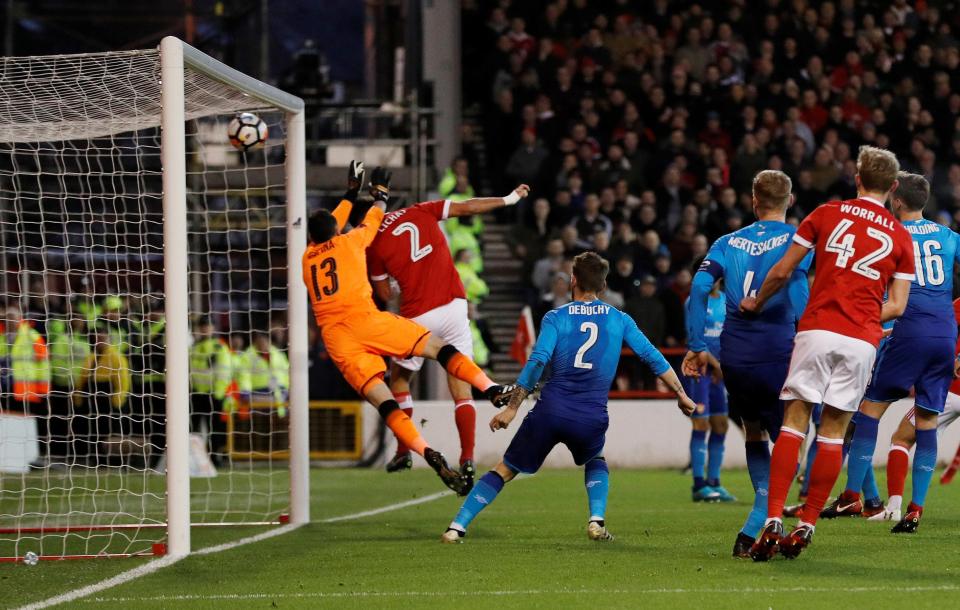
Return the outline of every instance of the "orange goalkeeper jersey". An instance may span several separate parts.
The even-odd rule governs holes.
[[[374,240],[384,215],[380,208],[372,206],[360,224],[348,233],[338,235],[321,244],[308,245],[302,260],[303,278],[308,290],[315,319],[320,327],[348,318],[377,310],[372,298],[372,290],[367,275],[366,249]],[[345,223],[353,204],[344,199],[333,213],[340,227]]]

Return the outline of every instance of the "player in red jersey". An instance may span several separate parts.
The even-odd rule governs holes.
[[[390,300],[392,293],[389,278],[393,277],[400,287],[400,315],[420,324],[465,354],[473,355],[473,342],[467,314],[466,294],[439,223],[449,218],[480,214],[508,205],[512,205],[529,194],[529,186],[522,184],[505,198],[475,198],[459,202],[441,200],[422,203],[392,212],[384,217],[374,241],[368,250],[368,269],[377,296],[384,301]],[[476,413],[470,385],[448,374],[448,386],[455,405],[455,419],[461,443],[460,469],[471,487],[475,471],[473,460]],[[394,359],[391,369],[391,390],[403,410],[410,416],[413,410],[409,384],[412,377],[423,365],[423,358],[414,356],[403,360]],[[411,468],[410,448],[398,440],[397,452],[387,465],[387,472]]]
[[[857,199],[829,202],[818,207],[801,224],[782,260],[770,270],[758,294],[742,299],[741,310],[756,313],[783,286],[810,249],[815,249],[816,274],[808,304],[799,324],[789,370],[780,398],[785,401],[783,427],[772,452],[767,519],[763,532],[750,551],[754,561],[766,561],[778,552],[793,559],[810,543],[818,517],[842,467],[842,443],[847,426],[867,387],[882,332],[881,323],[899,317],[905,309],[914,272],[913,244],[910,235],[883,204],[896,185],[899,165],[892,152],[864,145],[857,159]],[[810,487],[800,523],[784,538],[782,523],[783,505],[797,469],[799,451],[803,442],[814,404],[824,404],[817,438],[818,451],[810,472]]]

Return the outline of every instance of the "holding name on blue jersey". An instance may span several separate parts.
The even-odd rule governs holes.
[[[499,464],[481,478],[442,537],[442,542],[459,542],[473,518],[494,499],[506,483],[520,472],[532,473],[538,470],[549,452],[558,444],[564,444],[570,451],[576,464],[585,467],[585,485],[589,502],[588,536],[594,540],[612,540],[604,524],[609,475],[602,453],[608,424],[607,401],[624,342],[678,396],[678,405],[685,414],[691,414],[696,406],[685,393],[676,374],[663,356],[642,333],[633,319],[614,307],[599,300],[599,294],[605,287],[609,264],[596,253],[588,252],[575,257],[571,289],[575,301],[548,312],[543,318],[540,335],[510,397],[509,404],[489,422],[492,431],[507,428],[516,416],[523,401],[539,382],[545,368],[550,365],[553,376],[544,384],[539,400],[527,415]]]

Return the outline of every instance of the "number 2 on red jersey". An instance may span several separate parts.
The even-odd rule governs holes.
[[[413,222],[403,222],[391,231],[392,235],[399,237],[405,233],[409,233],[410,237],[410,256],[412,262],[416,262],[424,258],[433,251],[433,247],[430,243],[422,247],[420,245],[420,235],[419,228]]]

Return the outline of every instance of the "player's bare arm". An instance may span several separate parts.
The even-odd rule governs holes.
[[[740,304],[741,311],[748,312],[759,312],[768,300],[786,285],[795,270],[809,252],[807,248],[794,243],[789,248],[780,261],[770,269],[756,297],[745,297]]]
[[[516,204],[520,200],[526,198],[529,194],[530,190],[529,186],[525,184],[521,184],[514,189],[510,194],[504,197],[482,198],[474,198],[458,202],[451,203],[448,215],[450,217],[460,217],[481,214],[500,208]]]
[[[686,394],[678,377],[673,369],[670,368],[662,374],[659,377],[676,396],[678,408],[686,415],[692,414],[695,410],[696,406],[692,399]]]
[[[516,416],[518,412],[519,407],[529,394],[529,391],[518,385],[511,390],[509,401],[502,411],[498,413],[494,416],[489,425],[492,432],[501,429],[506,429]]]
[[[371,280],[372,285],[375,295],[380,301],[385,303],[391,300],[394,295],[389,279],[384,279],[382,280]]]
[[[893,278],[888,286],[888,290],[887,299],[884,303],[881,310],[881,324],[900,317],[905,310],[908,302],[911,280]]]
[[[698,378],[705,374],[711,363],[709,352],[705,350],[700,352],[690,351],[687,352],[681,364],[681,369],[684,374],[690,377]]]

